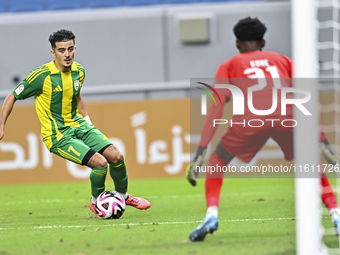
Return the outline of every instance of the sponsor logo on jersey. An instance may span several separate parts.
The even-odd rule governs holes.
[[[76,91],[79,89],[79,80],[75,80],[74,83],[74,87]]]
[[[20,85],[17,89],[15,89],[16,94],[19,95],[24,89],[24,85]]]
[[[52,91],[54,92],[58,92],[62,91],[62,87],[61,89],[60,85],[56,85],[58,86]]]

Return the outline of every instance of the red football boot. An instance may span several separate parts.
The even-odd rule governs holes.
[[[89,207],[92,212],[96,214],[94,215],[98,216],[96,217],[100,219],[102,218],[97,214],[96,208],[94,203],[93,205],[90,198],[90,200]]]
[[[130,194],[129,194],[125,202],[126,204],[134,207],[138,209],[147,209],[151,207],[151,203],[145,199],[138,197],[134,197]]]

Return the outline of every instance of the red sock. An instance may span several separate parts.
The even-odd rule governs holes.
[[[338,206],[336,198],[334,194],[333,190],[326,173],[322,172],[321,175],[321,197],[324,204],[327,208],[329,210],[334,208],[338,208]]]
[[[206,174],[205,187],[205,193],[207,205],[207,207],[213,206],[217,206],[218,208],[219,203],[221,187],[223,182],[223,172],[216,172],[212,173],[208,173]],[[219,157],[217,155],[214,151],[209,161],[208,166],[215,166],[215,168],[218,164],[221,168],[227,164]]]

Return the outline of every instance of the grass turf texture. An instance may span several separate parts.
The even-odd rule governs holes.
[[[294,179],[225,179],[221,196],[219,215],[219,229],[215,235],[207,235],[204,242],[191,243],[188,238],[191,231],[199,224],[201,217],[205,215],[204,180],[199,178],[197,187],[191,187],[184,178],[179,179],[130,180],[129,192],[136,196],[141,196],[150,200],[152,207],[148,210],[141,211],[128,206],[123,216],[117,220],[98,220],[88,208],[90,189],[90,182],[0,186],[1,205],[0,216],[0,254],[111,254],[115,253],[126,254],[210,254],[264,254],[295,254]],[[338,248],[338,238],[333,235],[323,238],[327,245],[333,248]],[[333,227],[329,216],[323,216],[323,222],[327,229]],[[107,189],[113,188],[110,184]]]

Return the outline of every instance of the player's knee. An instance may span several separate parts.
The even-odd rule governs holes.
[[[124,159],[124,158],[123,154],[118,151],[117,150],[115,157],[116,161],[115,159],[116,162],[114,163],[118,163],[123,161]]]
[[[117,161],[120,162],[124,160],[124,158],[123,154],[119,152],[117,155]]]
[[[105,157],[109,164],[116,164],[123,161],[124,159],[124,158],[123,154],[119,151],[113,146],[110,146],[104,151],[102,155]]]
[[[100,158],[97,163],[98,164],[98,168],[101,168],[107,166],[108,164],[107,159],[106,161],[105,157],[100,157]]]
[[[95,153],[90,159],[86,165],[90,167],[91,168],[102,168],[106,166],[107,166],[108,162],[105,157],[104,157],[101,155],[97,153]]]

